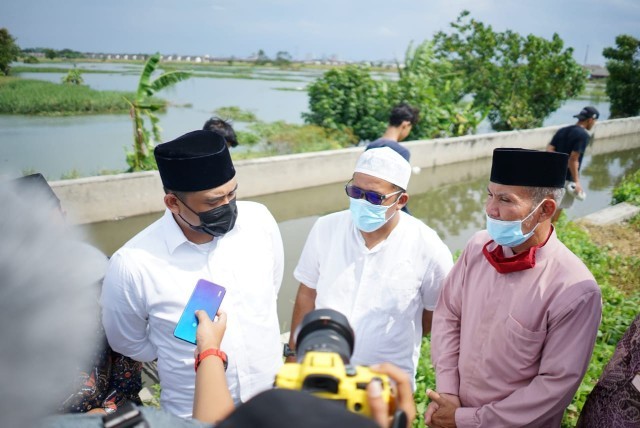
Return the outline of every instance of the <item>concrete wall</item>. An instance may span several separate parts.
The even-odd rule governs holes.
[[[52,187],[69,213],[71,221],[77,223],[90,223],[156,212],[164,210],[162,185],[158,172],[150,172],[123,174],[51,182]],[[239,185],[238,196],[244,198],[316,186],[348,180],[358,157],[363,147],[235,161]],[[411,151],[412,165],[424,168],[470,160],[490,157],[496,147],[516,147],[534,149],[543,149],[560,126],[544,128],[429,140],[413,141],[407,144]],[[640,117],[597,122],[595,133],[597,151],[606,151],[606,142],[600,143],[603,139],[632,134],[640,135]],[[640,138],[629,138],[631,148],[640,145]]]

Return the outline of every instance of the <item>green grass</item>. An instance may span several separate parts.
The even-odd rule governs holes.
[[[250,130],[259,136],[266,145],[268,151],[275,155],[322,151],[342,148],[352,146],[357,143],[356,137],[352,134],[346,131],[333,130],[314,125],[300,125],[292,124],[281,121],[270,123],[258,122],[250,125]]]
[[[617,343],[639,311],[640,292],[636,290],[626,294],[617,287],[618,282],[629,281],[640,284],[640,260],[636,257],[624,257],[617,255],[611,255],[606,247],[599,246],[592,242],[587,232],[575,223],[567,222],[563,216],[558,228],[558,237],[566,246],[582,259],[596,279],[601,288],[603,299],[603,310],[602,319],[592,357],[586,374],[573,400],[564,416],[563,427],[573,427],[577,421],[579,413],[589,393],[593,388],[602,370],[611,357]]]
[[[255,114],[251,111],[242,109],[237,106],[228,106],[222,107],[214,111],[215,114],[222,118],[226,120],[230,120],[238,122],[255,122],[258,120]]]
[[[76,68],[72,67],[43,67],[21,66],[12,66],[11,69],[11,74],[24,73],[58,73],[65,74],[72,70],[76,69],[81,71],[81,73],[85,74],[136,74],[140,73],[137,70],[133,69],[127,72],[109,70],[87,69],[79,67]]]
[[[87,114],[126,113],[130,110],[128,104],[122,96],[134,97],[132,93],[127,93],[111,91],[97,91],[83,85],[73,85],[57,84],[43,81],[14,78],[0,78],[0,114],[46,115],[57,116]]]
[[[640,205],[640,169],[625,176],[619,185],[613,190],[613,199],[612,203],[628,202],[634,205]]]

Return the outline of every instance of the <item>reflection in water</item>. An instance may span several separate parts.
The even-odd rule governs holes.
[[[411,178],[409,208],[414,216],[419,218],[436,231],[453,252],[461,249],[474,232],[485,227],[484,204],[491,159],[487,158],[469,162],[465,162],[426,169]],[[293,303],[298,284],[294,280],[292,273],[309,231],[318,216],[348,208],[348,199],[343,191],[344,182],[328,185],[251,198],[266,205],[279,223],[285,248],[285,268],[283,284],[279,296],[279,316],[282,329],[286,331],[289,325]],[[582,171],[584,185],[588,190],[587,200],[575,204],[564,212],[571,218],[581,217],[608,206],[611,200],[611,188],[627,173],[636,170],[640,165],[640,136],[633,136],[632,140],[622,139],[599,142],[585,154]],[[81,226],[87,234],[89,240],[109,255],[135,234],[160,217],[161,212],[122,220]],[[603,153],[605,149],[620,146],[632,149]]]
[[[581,176],[590,178],[588,189],[592,191],[608,189],[614,187],[626,173],[636,171],[640,166],[640,157],[637,152],[631,150],[623,152],[606,153],[591,157],[591,162],[582,169]]]
[[[412,198],[411,211],[414,216],[420,219],[437,232],[440,237],[445,241],[452,251],[460,249],[473,232],[484,228],[485,218],[483,208],[487,183],[487,176],[475,180],[452,184],[417,195]]]

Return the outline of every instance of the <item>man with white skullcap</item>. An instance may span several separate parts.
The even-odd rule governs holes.
[[[352,178],[344,188],[350,199],[350,209],[321,217],[312,228],[294,273],[295,278],[300,282],[293,313],[289,349],[295,347],[295,330],[305,314],[316,308],[331,308],[346,315],[355,332],[355,349],[351,360],[352,364],[369,365],[387,361],[395,363],[414,378],[417,364],[422,336],[430,332],[431,316],[437,302],[442,282],[453,265],[451,253],[435,232],[419,220],[401,211],[410,198],[406,191],[411,173],[411,166],[402,156],[389,147],[366,150],[358,159]]]

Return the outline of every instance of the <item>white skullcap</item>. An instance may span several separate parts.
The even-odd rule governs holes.
[[[412,170],[411,166],[402,156],[392,149],[388,147],[381,147],[365,150],[358,159],[354,172],[362,173],[382,179],[399,187],[406,190],[408,185]]]

